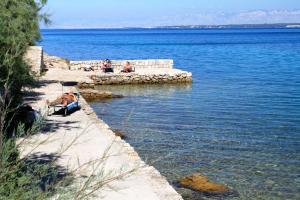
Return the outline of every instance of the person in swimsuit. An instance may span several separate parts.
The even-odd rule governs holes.
[[[125,65],[123,70],[122,71],[122,72],[127,73],[129,73],[133,71],[131,65],[129,61],[127,61]]]
[[[103,72],[107,73],[108,72],[113,72],[112,62],[108,59],[107,59],[103,61],[102,68]]]
[[[48,106],[62,105],[66,106],[73,102],[76,102],[77,100],[77,99],[73,92],[67,92],[69,93],[64,93],[64,94],[53,101],[50,102],[48,99],[47,102],[46,102]]]

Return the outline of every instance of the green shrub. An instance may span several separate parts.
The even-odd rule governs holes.
[[[21,90],[24,85],[31,83],[33,79],[30,75],[28,67],[23,60],[24,55],[28,47],[40,39],[39,21],[43,18],[47,22],[46,15],[40,15],[40,11],[47,1],[43,0],[38,1],[32,0],[1,0],[0,3],[0,183],[0,199],[34,199],[43,198],[44,193],[41,193],[37,183],[39,177],[36,173],[43,174],[43,167],[34,168],[35,173],[30,173],[28,166],[24,161],[19,158],[19,153],[16,146],[16,138],[8,137],[8,135],[12,135],[7,128],[14,119],[14,111],[21,102]]]

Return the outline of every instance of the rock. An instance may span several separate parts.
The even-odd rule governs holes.
[[[29,46],[24,56],[24,60],[26,63],[30,68],[30,73],[35,76],[40,76],[42,71],[46,69],[44,68],[43,63],[43,48],[39,46]]]
[[[102,91],[91,89],[83,89],[85,90],[80,90],[80,94],[85,98],[85,100],[90,102],[93,101],[99,101],[105,99],[120,98],[124,97],[121,95],[117,95],[110,93],[112,92],[106,91]]]
[[[180,186],[190,189],[204,193],[214,195],[214,194],[217,195],[223,194],[230,193],[231,189],[226,186],[222,184],[211,182],[206,176],[199,174],[194,174],[190,176],[184,178],[179,181]]]
[[[53,56],[47,55],[49,54],[44,53],[43,57],[44,65],[46,69],[53,68],[65,69],[69,69],[70,62],[67,60],[59,57]]]
[[[120,137],[122,139],[124,139],[126,137],[124,132],[120,130],[116,129],[113,129],[115,130],[111,130],[115,133],[115,136]]]

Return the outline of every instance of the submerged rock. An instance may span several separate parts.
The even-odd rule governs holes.
[[[100,101],[106,99],[117,98],[121,98],[124,96],[120,95],[116,95],[111,93],[112,92],[106,91],[102,91],[90,89],[86,89],[84,90],[80,90],[80,94],[85,98],[85,100],[90,102],[93,101]]]
[[[125,137],[125,134],[122,130],[114,129],[115,130],[111,130],[115,133],[115,136],[120,137],[122,139],[126,138]]]
[[[190,176],[184,178],[179,181],[180,186],[185,188],[192,189],[192,190],[204,193],[211,195],[226,195],[230,193],[231,193],[231,189],[228,187],[222,184],[211,182],[206,176],[199,174],[194,174]]]

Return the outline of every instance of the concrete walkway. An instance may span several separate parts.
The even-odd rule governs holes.
[[[66,117],[58,115],[48,116],[46,120],[47,124],[46,130],[38,134],[27,139],[21,147],[21,155],[24,156],[29,154],[37,156],[48,155],[59,155],[56,165],[71,171],[75,170],[74,176],[77,180],[73,182],[77,184],[83,183],[89,175],[97,175],[104,171],[104,180],[110,180],[117,176],[121,175],[122,179],[111,181],[97,192],[91,199],[124,200],[178,200],[182,198],[169,184],[163,176],[154,168],[145,164],[140,158],[133,148],[127,143],[114,135],[107,124],[100,120],[86,102],[81,98],[82,109]],[[72,80],[70,74],[63,74],[63,72],[55,69],[50,69],[45,76],[41,78],[39,87],[33,89],[29,92],[29,96],[25,97],[25,102],[31,104],[35,109],[44,108],[46,99],[54,99],[62,93],[62,87],[59,82],[63,80],[68,81],[79,81],[77,80]],[[64,87],[64,91],[74,90],[74,88],[70,88]],[[123,176],[123,175],[130,171],[129,175]],[[103,162],[103,155],[106,156]],[[94,179],[96,184],[97,178]],[[85,77],[77,77],[80,79]],[[35,148],[38,143],[38,148]]]

